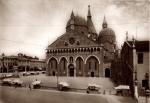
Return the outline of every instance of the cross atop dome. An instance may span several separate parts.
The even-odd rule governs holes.
[[[107,22],[104,14],[103,24],[102,25],[103,29],[106,28],[107,28]]]

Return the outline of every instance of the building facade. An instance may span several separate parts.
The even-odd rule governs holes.
[[[57,76],[55,75],[64,76],[77,76],[94,77],[98,77],[108,75],[106,76],[110,77],[110,72],[111,72],[110,68],[110,64],[111,60],[113,60],[114,56],[115,44],[115,34],[113,30],[109,28],[108,29],[107,23],[105,17],[102,25],[102,29],[99,35],[99,37],[95,29],[92,19],[90,8],[90,6],[88,6],[88,12],[87,19],[84,18],[79,16],[75,16],[72,10],[70,18],[67,23],[66,28],[66,32],[55,41],[47,47],[46,58],[47,70],[47,74],[51,76]]]
[[[3,55],[5,54],[1,55],[0,62],[0,72],[3,73],[13,72],[15,71],[13,67],[16,66],[18,67],[18,71],[31,71],[42,70],[46,70],[46,67],[45,60],[40,60],[36,57],[33,58],[33,57],[21,54],[20,52],[18,55],[19,56],[7,56]]]
[[[131,92],[134,93],[133,87],[135,83],[137,84],[139,89],[139,93],[142,94],[142,89],[149,89],[150,87],[149,82],[150,78],[149,73],[150,73],[149,66],[150,68],[149,59],[150,53],[149,49],[150,43],[149,41],[125,41],[121,51],[121,58],[119,58],[113,61],[112,64],[112,79],[118,84],[123,84],[130,85],[131,89]]]

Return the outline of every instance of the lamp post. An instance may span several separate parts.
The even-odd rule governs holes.
[[[58,67],[57,69],[57,74],[56,72],[57,80],[57,88],[58,88],[59,76]]]
[[[137,78],[137,56],[136,51],[136,47],[135,43],[136,45],[135,40],[133,37],[133,46],[132,44],[133,52],[133,85],[134,93],[134,97],[137,103],[138,103],[138,91]]]

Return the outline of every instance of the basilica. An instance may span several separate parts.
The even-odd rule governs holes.
[[[66,25],[66,32],[60,36],[60,37],[47,47],[46,54],[47,74],[47,75],[52,76],[66,76],[79,77],[77,76],[86,77],[110,77],[111,75],[111,62],[114,58],[116,47],[116,38],[115,33],[109,26],[107,22],[105,16],[102,25],[102,30],[98,33],[96,32],[94,24],[92,20],[91,9],[90,11],[90,6],[88,6],[87,18],[86,19],[80,16],[76,15],[75,15],[73,11],[72,12],[68,21]]]

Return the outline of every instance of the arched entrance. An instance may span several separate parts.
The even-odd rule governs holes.
[[[68,66],[69,72],[69,76],[72,76],[70,77],[74,76],[74,66],[75,65],[71,64]]]
[[[49,60],[48,65],[49,76],[50,75],[55,76],[56,75],[56,71],[59,71],[57,69],[58,65],[57,60],[53,57]]]
[[[91,72],[91,77],[94,77],[94,72]]]
[[[54,72],[53,70],[52,75],[55,76],[55,71]]]
[[[105,71],[105,77],[110,77],[111,73],[110,69],[108,68],[106,68]]]
[[[98,71],[99,73],[99,60],[94,56],[92,56],[88,58],[86,62],[86,71],[87,75],[86,73],[87,76],[95,77],[99,76]]]

